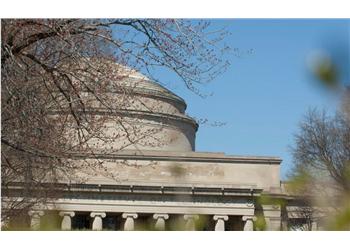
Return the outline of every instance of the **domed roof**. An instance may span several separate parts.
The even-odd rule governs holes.
[[[198,126],[197,122],[192,118],[185,114],[186,104],[183,99],[164,87],[132,68],[116,63],[109,61],[103,65],[112,74],[110,79],[111,83],[107,84],[104,96],[109,106],[103,105],[99,102],[88,92],[84,93],[84,97],[90,103],[89,110],[96,116],[101,117],[104,124],[103,132],[99,137],[91,141],[91,146],[96,147],[102,150],[113,150],[119,148],[125,150],[131,149],[144,150],[177,151],[195,151],[195,137]],[[119,136],[117,140],[109,141],[98,138],[108,138],[112,135]]]
[[[127,78],[127,80],[124,80],[124,86],[128,86],[132,88],[137,92],[152,94],[159,97],[165,97],[170,98],[176,100],[184,105],[186,109],[186,104],[184,100],[180,97],[174,93],[153,80],[150,79],[146,76],[132,68],[116,63],[115,62],[115,66],[118,67],[118,74]]]
[[[137,145],[137,147],[149,150],[192,151],[195,149],[195,134],[198,128],[198,125],[194,119],[185,114],[186,104],[183,99],[164,87],[134,69],[116,63],[113,67],[117,67],[118,75],[123,76],[121,81],[124,87],[132,88],[132,93],[136,95],[133,104],[125,110],[125,116],[137,116],[138,120],[137,123],[144,124],[145,127],[161,126],[163,130],[154,136],[168,142],[158,146],[143,146]],[[152,108],[144,108],[146,103]]]

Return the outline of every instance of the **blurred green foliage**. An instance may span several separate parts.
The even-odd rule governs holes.
[[[315,64],[313,68],[314,73],[315,77],[319,80],[321,84],[329,89],[334,89],[338,87],[339,85],[338,73],[337,68],[333,61],[331,59],[327,58],[323,58],[321,57]]]
[[[330,218],[329,223],[328,221],[327,229],[331,230],[342,231],[346,230],[346,231],[350,230],[350,199],[348,200],[347,201],[348,205],[340,209],[341,210],[336,212],[334,216]]]
[[[256,215],[257,220],[255,221],[254,226],[254,231],[265,231],[266,229],[266,222],[265,218],[263,214],[258,214],[260,215]]]

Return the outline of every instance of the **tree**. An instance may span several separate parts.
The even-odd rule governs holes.
[[[27,210],[38,202],[43,202],[54,194],[53,190],[57,180],[63,176],[69,181],[75,169],[82,168],[83,163],[76,164],[71,160],[79,153],[93,155],[101,145],[126,138],[129,144],[140,142],[146,137],[152,135],[158,131],[142,131],[133,123],[123,118],[121,111],[133,105],[138,95],[133,90],[137,82],[124,85],[130,74],[135,74],[136,70],[144,72],[154,81],[159,81],[152,75],[157,68],[164,68],[175,73],[190,90],[200,94],[198,88],[201,83],[208,82],[223,71],[228,64],[221,56],[228,48],[222,43],[222,39],[227,34],[225,30],[215,31],[211,30],[209,22],[171,19],[6,19],[1,21],[1,47],[2,117],[1,140],[3,209],[2,219]],[[14,183],[20,183],[22,188],[21,199],[4,201]],[[122,128],[120,132],[115,134],[106,134],[103,129],[107,118]],[[108,118],[89,111],[102,107],[109,113]],[[100,160],[96,160],[92,165],[91,161],[87,162],[85,167],[103,168]],[[125,145],[114,148],[108,148],[109,152],[121,150]],[[110,95],[108,89],[118,93],[117,97]],[[150,110],[154,108],[140,103]]]
[[[350,223],[350,218],[343,218],[350,211],[349,203],[350,199],[350,123],[346,112],[339,112],[332,116],[327,115],[326,112],[320,112],[316,110],[311,110],[304,118],[300,125],[299,133],[295,135],[295,147],[292,149],[295,166],[289,187],[292,192],[297,195],[306,206],[301,206],[300,211],[307,215],[303,217],[307,219],[309,224],[317,217],[327,217],[325,224],[330,229],[345,229],[349,227]],[[340,221],[337,221],[339,217],[343,217]]]
[[[310,178],[328,181],[326,180],[333,181],[338,188],[345,192],[350,192],[350,171],[349,167],[350,153],[350,125],[345,116],[341,113],[337,113],[334,117],[330,117],[324,112],[321,113],[316,110],[312,110],[306,115],[304,120],[300,124],[300,133],[295,136],[296,146],[293,151],[293,156],[298,170],[309,174]]]

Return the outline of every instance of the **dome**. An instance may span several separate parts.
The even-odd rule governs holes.
[[[125,66],[116,63],[111,67],[117,67],[118,74],[122,77],[122,88],[126,87],[130,89],[135,93],[147,95],[155,99],[160,98],[166,100],[167,98],[170,103],[172,101],[175,106],[179,109],[180,113],[184,113],[186,108],[186,104],[184,100],[166,88],[152,80],[151,80],[146,76],[135,70]]]
[[[115,140],[107,140],[94,139],[90,140],[90,146],[108,153],[114,150],[148,150],[171,151],[195,151],[195,136],[198,126],[195,120],[185,114],[186,104],[184,100],[169,90],[133,69],[117,64],[111,64],[115,69],[110,69],[118,72],[119,78],[111,86],[107,91],[111,104],[115,106],[114,111],[112,114],[105,107],[98,104],[94,108],[98,111],[97,115],[105,118],[102,138],[113,137]]]

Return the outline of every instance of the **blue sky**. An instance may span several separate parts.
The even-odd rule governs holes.
[[[232,48],[237,48],[238,52],[228,55],[231,65],[228,70],[202,89],[205,92],[214,92],[213,96],[203,99],[197,96],[178,84],[171,84],[167,87],[185,99],[188,105],[187,113],[198,118],[207,118],[212,121],[226,122],[226,125],[221,127],[201,126],[197,132],[196,151],[217,152],[224,152],[231,155],[277,156],[283,159],[281,171],[281,176],[284,180],[288,171],[292,166],[292,162],[289,147],[293,145],[293,134],[297,132],[299,122],[310,107],[324,108],[333,113],[339,102],[339,95],[328,92],[318,87],[309,71],[306,63],[311,54],[321,50],[326,51],[335,61],[339,68],[342,81],[349,83],[350,55],[350,20],[323,20],[241,19],[213,20],[214,27],[226,27],[232,34],[224,41]]]

